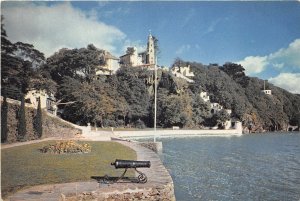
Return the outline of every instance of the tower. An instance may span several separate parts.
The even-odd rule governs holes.
[[[268,95],[272,95],[272,93],[270,89],[266,90],[266,86],[265,82],[268,80],[264,80],[264,89],[262,90],[261,90],[264,94]]]
[[[154,38],[151,34],[151,32],[148,37],[147,50],[147,56],[146,63],[149,64],[155,64],[155,49]]]

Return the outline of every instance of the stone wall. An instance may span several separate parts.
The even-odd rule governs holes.
[[[156,153],[162,153],[162,148],[163,150],[162,143],[163,142],[142,142],[138,144],[140,144],[140,145],[149,149],[155,152]]]
[[[64,122],[59,120],[59,119],[48,116],[46,111],[43,111],[43,133],[42,138],[53,137],[73,137],[77,134],[81,133],[81,130],[77,129],[70,125]],[[20,102],[12,99],[7,99],[8,105],[8,120],[7,118],[8,126],[8,131],[7,142],[12,143],[17,142],[17,136],[18,112],[20,108]],[[39,137],[35,133],[33,127],[33,120],[36,114],[36,109],[27,104],[26,103],[25,107],[26,128],[27,132],[24,141],[36,140]],[[1,96],[1,107],[3,102],[3,98]]]
[[[102,191],[101,193],[96,191],[92,192],[87,192],[72,196],[68,196],[62,195],[60,199],[60,201],[87,201],[85,200],[94,201],[161,201],[159,200],[168,201],[175,201],[175,199],[173,185],[169,184],[170,185],[167,185],[163,188],[157,188],[159,189],[153,188],[145,188],[143,191],[139,190],[127,190],[123,191],[111,190],[111,192],[103,193]]]

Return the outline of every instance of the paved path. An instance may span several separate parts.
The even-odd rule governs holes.
[[[104,131],[95,132],[93,131],[88,131],[86,130],[83,134],[73,138],[52,137],[51,137],[38,140],[34,140],[22,142],[17,142],[10,144],[1,144],[1,149],[4,149],[19,146],[37,143],[46,141],[55,140],[78,140],[97,141],[111,141],[111,137],[115,137],[112,132]],[[84,129],[87,127],[83,127]]]
[[[22,142],[17,142],[10,144],[1,144],[1,149],[4,149],[13,147],[25,145],[37,143],[46,141],[55,140],[60,140],[63,138],[55,137],[49,137],[51,138],[47,138],[39,140],[34,140]]]

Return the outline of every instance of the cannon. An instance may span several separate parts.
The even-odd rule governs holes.
[[[117,181],[123,178],[126,173],[128,168],[134,168],[137,173],[139,173],[138,178],[137,176],[138,182],[139,183],[146,183],[147,181],[147,176],[143,173],[142,172],[137,170],[137,168],[150,168],[151,164],[150,161],[140,161],[128,160],[124,160],[116,159],[115,162],[110,163],[112,164],[110,165],[115,166],[116,169],[125,169],[123,173],[118,179]]]

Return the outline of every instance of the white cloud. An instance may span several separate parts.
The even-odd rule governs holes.
[[[111,18],[116,17],[116,15],[125,17],[125,16],[131,12],[131,9],[129,7],[123,6],[117,7],[116,4],[113,6],[113,10],[112,8],[107,8],[106,6],[113,2],[99,2],[98,5],[98,7],[102,9],[102,12],[98,14],[103,18]]]
[[[279,64],[281,68],[285,66],[288,66],[292,68],[296,69],[296,68],[300,70],[300,39],[296,39],[291,43],[289,44],[288,48],[283,48],[274,53],[269,55],[268,58],[272,64],[276,66],[277,65]]]
[[[300,69],[300,39],[295,39],[292,43],[291,42],[287,48],[282,48],[275,52],[265,56],[249,56],[240,61],[236,62],[236,63],[240,64],[245,68],[246,72],[246,74],[251,75],[258,74],[262,72],[268,68],[274,68],[278,70],[288,72],[293,70],[294,71],[299,71]]]
[[[282,73],[277,76],[273,78],[273,77],[268,80],[275,85],[285,89],[291,92],[291,93],[295,93],[300,94],[300,73]]]
[[[183,45],[178,48],[175,52],[177,55],[183,54],[185,52],[189,51],[191,49],[191,45],[187,44],[185,45]]]
[[[266,67],[268,65],[267,56],[262,57],[258,56],[249,56],[244,59],[244,60],[236,62],[237,63],[241,65],[245,68],[246,74],[257,74],[263,71]]]
[[[273,66],[278,69],[280,69],[284,67],[284,63],[273,63]]]
[[[125,39],[125,34],[117,28],[106,24],[97,20],[95,11],[87,11],[86,13],[76,8],[72,7],[71,3],[64,2],[62,3],[57,3],[51,6],[47,6],[46,4],[28,3],[17,3],[10,5],[2,5],[2,13],[5,19],[4,22],[8,37],[13,42],[20,41],[32,44],[39,50],[49,56],[62,47],[75,48],[85,47],[89,44],[93,43],[96,47],[110,51],[113,53],[117,52],[116,44]]]

